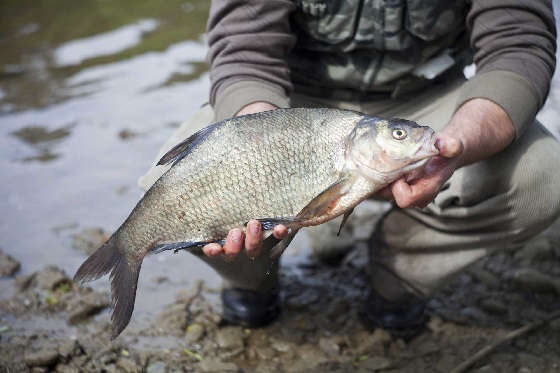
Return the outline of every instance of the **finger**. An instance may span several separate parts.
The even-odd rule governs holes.
[[[402,178],[395,182],[390,186],[393,197],[394,195],[395,202],[399,207],[404,208],[410,207],[412,205],[414,196],[412,196],[412,190],[409,184]]]
[[[211,257],[217,256],[223,252],[223,250],[222,246],[217,243],[212,243],[205,245],[202,250],[205,255]]]
[[[247,225],[247,233],[245,239],[245,246],[247,253],[250,257],[256,257],[260,253],[260,249],[262,245],[262,228],[260,222],[256,220],[250,220]]]
[[[225,255],[229,257],[234,257],[241,251],[243,244],[243,233],[240,228],[235,228],[229,231],[227,238],[226,236],[226,241],[223,248]]]
[[[276,226],[275,225],[273,232],[274,237],[278,239],[282,239],[286,237],[288,234],[288,228],[284,225],[280,224]]]

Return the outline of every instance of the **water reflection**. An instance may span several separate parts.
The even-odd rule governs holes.
[[[70,135],[70,131],[73,125],[69,125],[51,130],[45,127],[39,126],[26,126],[11,133],[25,143],[30,145],[37,150],[38,154],[36,155],[24,157],[22,160],[23,162],[32,161],[47,162],[52,161],[58,158],[61,154],[54,153],[53,149],[57,144]]]
[[[86,38],[74,40],[63,44],[53,51],[54,55],[55,64],[60,67],[62,66],[77,65],[90,58],[113,54],[127,49],[137,45],[141,42],[143,35],[148,32],[155,30],[158,26],[158,21],[151,19],[144,19],[130,25],[124,26],[115,30],[96,35]]]

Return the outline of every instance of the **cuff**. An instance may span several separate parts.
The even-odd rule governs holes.
[[[219,88],[214,106],[215,113],[217,121],[232,117],[245,106],[254,102],[266,102],[281,108],[285,108],[289,107],[289,100],[283,89],[266,82],[258,80],[244,80],[237,81]]]
[[[526,127],[534,121],[536,115],[540,105],[538,96],[536,91],[529,81],[517,74],[509,71],[501,70],[495,70],[476,75],[462,86],[457,103],[456,110],[463,104],[469,100],[475,98],[483,98],[492,101],[504,109],[513,123],[516,131],[516,139],[520,137]]]

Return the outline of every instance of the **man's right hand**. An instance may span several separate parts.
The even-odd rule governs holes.
[[[247,225],[246,234],[243,233],[242,229],[238,228],[231,229],[228,234],[225,243],[223,247],[217,243],[206,244],[203,248],[204,254],[211,257],[222,255],[227,259],[234,259],[241,251],[245,247],[246,253],[249,257],[254,258],[260,255],[263,239],[262,228],[260,222],[256,220],[250,220]],[[278,225],[274,228],[273,233],[274,237],[281,240],[288,235],[288,230],[286,226],[282,225]]]
[[[247,225],[246,234],[239,228],[235,228],[229,231],[226,241],[223,247],[216,243],[207,244],[203,248],[204,254],[211,257],[222,255],[226,258],[232,259],[238,255],[244,246],[248,256],[254,258],[259,255],[263,240],[262,229],[260,222],[256,220],[250,220]],[[235,116],[239,116],[277,109],[277,107],[267,102],[254,102],[243,107]],[[278,239],[284,239],[288,234],[288,229],[283,225],[279,225],[274,228],[273,235]]]

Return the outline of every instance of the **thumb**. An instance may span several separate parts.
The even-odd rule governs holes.
[[[439,151],[439,155],[446,158],[454,158],[462,154],[464,147],[462,141],[454,137],[450,136],[446,134],[439,134],[436,142],[436,146]]]

